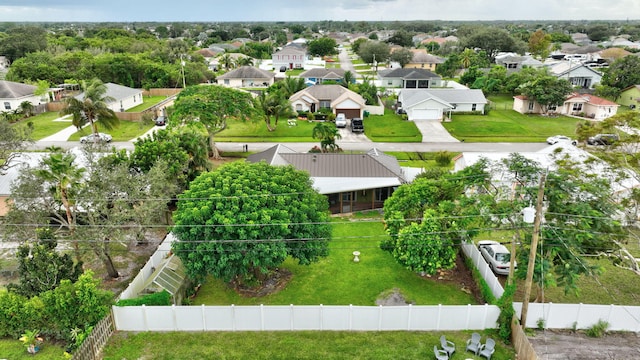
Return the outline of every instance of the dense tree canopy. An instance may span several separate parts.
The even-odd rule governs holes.
[[[383,42],[373,41],[368,41],[360,44],[357,54],[367,63],[374,64],[377,70],[377,64],[385,62],[389,59],[390,55],[390,48],[388,44]]]
[[[573,90],[573,88],[567,80],[558,78],[551,75],[546,75],[537,77],[530,81],[521,85],[518,89],[522,94],[535,101],[541,106],[544,113],[548,112],[550,108],[561,106],[565,102],[566,98]]]
[[[520,53],[524,53],[524,43],[517,42],[506,30],[486,27],[474,32],[462,40],[463,47],[472,49],[479,48],[487,52],[490,62],[495,61],[495,56],[500,52],[507,52],[511,51]]]
[[[24,27],[18,27],[7,30],[5,37],[0,37],[0,54],[6,56],[10,62],[12,62],[28,54],[46,49],[47,45],[47,38],[45,29],[35,26],[26,26]]]
[[[410,50],[406,48],[404,48],[393,51],[390,56],[390,60],[393,61],[398,62],[400,65],[403,69],[406,64],[410,63],[414,55],[414,53]]]
[[[330,238],[330,229],[327,199],[315,191],[307,174],[290,166],[272,166],[265,163],[251,163],[236,162],[226,165],[213,172],[204,173],[194,180],[187,191],[180,196],[174,216],[174,232],[180,241],[173,243],[174,252],[181,258],[191,278],[198,279],[210,274],[227,282],[234,280],[242,283],[262,281],[268,273],[290,256],[302,264],[309,264],[328,254],[328,242]]]
[[[308,51],[311,55],[320,56],[324,56],[333,55],[337,54],[337,44],[335,40],[331,38],[327,37],[323,37],[317,39],[311,40],[308,44]]]
[[[618,97],[620,91],[630,86],[640,84],[640,57],[634,56],[625,56],[613,62],[605,72],[602,78],[602,85],[613,88],[615,94],[614,98]]]

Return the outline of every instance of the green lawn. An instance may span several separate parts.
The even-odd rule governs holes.
[[[425,279],[399,265],[390,254],[379,248],[379,241],[386,236],[380,219],[368,219],[368,221],[351,221],[347,218],[341,218],[333,226],[333,239],[330,243],[330,255],[309,266],[301,266],[289,258],[281,267],[291,271],[294,275],[286,288],[275,294],[259,298],[246,298],[240,296],[221,281],[211,278],[207,280],[194,300],[194,304],[221,305],[231,304],[244,305],[264,304],[269,305],[315,305],[319,304],[332,305],[375,305],[375,300],[382,294],[398,287],[405,298],[419,305],[448,304],[476,304],[472,296],[462,291],[455,285],[439,283],[430,279]],[[354,263],[352,252],[358,250],[361,254],[359,263]]]
[[[371,115],[364,119],[365,133],[369,139],[375,142],[422,142],[422,135],[413,122],[404,120],[399,116],[395,114],[390,109],[385,109],[385,115]]]
[[[17,124],[21,125],[29,123],[33,123],[34,129],[32,133],[32,138],[35,140],[39,140],[43,138],[53,134],[66,128],[72,125],[70,117],[67,121],[52,121],[60,117],[59,113],[55,112],[46,112],[23,120]]]
[[[330,331],[318,332],[306,331],[292,332],[282,331],[280,332],[199,332],[115,333],[103,353],[105,360],[138,359],[172,360],[181,359],[325,359],[434,359],[433,346],[439,344],[439,337],[443,334],[456,344],[456,351],[450,359],[456,360],[481,358],[464,351],[466,341],[470,336],[470,332],[405,332],[401,331],[383,332],[348,332]],[[515,355],[512,349],[497,341],[496,351],[491,359],[498,360],[514,359]],[[483,332],[483,343],[488,335],[497,340],[494,331]]]
[[[490,110],[489,115],[453,115],[452,121],[443,123],[444,127],[457,139],[469,142],[544,142],[548,136],[560,134],[575,137],[575,131],[578,119],[563,116],[547,117],[536,115],[525,115],[512,110]]]
[[[285,73],[286,76],[297,77],[306,70],[302,69],[287,69]]]
[[[126,110],[126,112],[139,112],[147,109],[161,102],[162,101],[167,99],[167,97],[165,96],[147,96],[143,97],[143,103],[134,107],[130,109]]]
[[[16,360],[37,359],[65,359],[64,354],[65,349],[57,345],[45,342],[39,352],[35,355],[27,353],[25,346],[17,339],[0,339],[0,359]]]
[[[116,128],[109,130],[101,129],[99,125],[98,126],[99,132],[103,132],[112,135],[114,141],[128,141],[143,134],[155,126],[153,124],[145,125],[141,122],[124,121],[120,121],[120,125]],[[84,128],[70,136],[68,141],[78,141],[80,137],[87,135],[91,133],[90,127],[84,127]]]
[[[401,166],[406,167],[425,168],[423,169],[441,168],[436,162],[435,157],[437,153],[433,152],[426,153],[408,152],[384,152],[387,154],[396,157]],[[460,154],[456,152],[449,152],[452,158]],[[453,169],[453,161],[451,161],[450,166],[446,169]]]
[[[296,120],[296,126],[289,126],[286,118],[281,118],[279,121],[275,131],[269,132],[264,121],[260,119],[249,121],[231,120],[227,121],[227,128],[215,136],[216,141],[225,142],[320,142],[312,137],[313,128],[317,123],[304,120]],[[273,120],[271,125],[275,124],[275,120]]]

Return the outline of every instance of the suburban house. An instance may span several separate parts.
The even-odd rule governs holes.
[[[294,111],[316,112],[322,109],[330,109],[335,114],[344,113],[347,119],[362,117],[365,106],[365,101],[362,96],[340,85],[335,84],[333,85],[314,85],[297,92],[290,97],[290,102]]]
[[[306,63],[307,55],[305,50],[297,46],[292,45],[290,46],[286,46],[272,54],[272,61],[274,69],[278,70],[282,68],[291,69],[304,69]]]
[[[451,118],[451,114],[457,112],[479,112],[484,114],[484,108],[488,102],[481,89],[462,89],[440,88],[438,89],[402,89],[398,95],[397,111],[407,114],[408,120],[412,121],[429,120],[442,120],[445,115]]]
[[[618,99],[618,103],[629,107],[632,109],[640,109],[640,85],[632,85],[622,90]]]
[[[606,99],[601,98],[594,95],[586,94],[572,93],[565,101],[562,106],[549,109],[549,111],[560,114],[578,116],[590,118],[596,120],[603,120],[616,114],[617,110],[620,105]],[[533,100],[529,100],[525,95],[514,96],[513,110],[523,114],[538,114],[543,112],[541,106]]]
[[[47,103],[48,101],[48,97],[46,94],[43,96],[33,94],[37,90],[36,86],[14,82],[4,80],[0,80],[0,112],[12,112],[19,109],[21,103],[28,101],[34,106]]]
[[[112,83],[105,83],[107,90],[105,96],[114,99],[106,104],[112,110],[116,112],[123,112],[138,105],[143,104],[142,89],[136,89]],[[79,100],[84,100],[84,92],[75,97]]]
[[[383,87],[388,87],[412,89],[423,89],[442,86],[442,78],[438,75],[428,70],[419,68],[399,68],[395,69],[390,69],[380,70],[378,73],[381,83]]]
[[[599,72],[580,62],[568,61],[561,61],[556,63],[555,63],[548,66],[551,74],[559,78],[565,79],[569,81],[571,85],[583,88],[593,88],[601,82],[602,76]]]
[[[333,68],[329,69],[321,68],[315,68],[306,71],[300,74],[299,77],[304,79],[306,84],[311,85],[324,83],[325,81],[338,82],[342,82],[343,78],[344,78],[345,70],[340,68]]]
[[[297,169],[308,172],[314,187],[319,193],[328,197],[331,213],[343,213],[361,210],[382,208],[385,200],[389,197],[397,187],[407,182],[404,172],[395,157],[387,155],[376,149],[371,149],[365,154],[325,153],[298,153],[283,145],[279,144],[259,153],[248,156],[247,161],[256,163],[264,160],[271,165],[280,166],[290,165]]]
[[[242,66],[242,67],[235,69],[217,77],[216,81],[218,85],[235,88],[256,87],[266,87],[271,86],[274,82],[275,73],[257,68],[252,66]]]
[[[419,68],[426,69],[430,71],[435,71],[438,65],[444,63],[444,59],[434,55],[430,54],[424,49],[412,49],[413,56],[410,62],[403,67],[406,68]]]
[[[519,56],[510,54],[502,57],[496,57],[496,64],[503,66],[510,72],[514,71],[518,71],[526,67],[538,68],[543,66],[543,63],[541,61],[537,60],[530,56]]]

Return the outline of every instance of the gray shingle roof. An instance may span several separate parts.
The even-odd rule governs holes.
[[[362,98],[360,95],[340,85],[334,84],[329,85],[315,85],[302,90],[292,95],[291,98],[295,99],[301,94],[308,94],[319,100],[330,100],[332,101],[336,99],[346,92],[350,92],[354,94],[358,97]]]
[[[32,95],[37,88],[36,86],[30,85],[14,82],[4,80],[0,80],[0,99],[16,99]]]
[[[115,100],[108,103],[111,103],[122,100],[141,93],[143,90],[131,88],[117,84],[113,83],[106,83],[107,90],[105,96],[110,97]],[[79,100],[84,100],[84,93],[79,94],[75,97]]]
[[[269,79],[275,77],[275,73],[257,68],[252,66],[243,66],[217,77],[219,79]]]
[[[478,104],[486,104],[487,100],[481,89],[451,89],[447,88],[441,89],[429,88],[431,89],[402,89],[401,94],[402,104],[404,108],[410,107],[417,103],[433,98],[438,99],[451,104],[473,103]]]
[[[390,71],[380,71],[379,73],[380,77],[387,78],[417,79],[425,79],[440,78],[440,76],[430,71],[425,69],[415,68],[397,68]]]
[[[338,68],[330,69],[319,68],[315,68],[304,72],[299,75],[299,77],[304,78],[312,78],[335,79],[342,79],[344,76],[346,70]]]
[[[289,54],[296,55],[306,55],[306,51],[299,48],[300,47],[294,46],[286,46],[280,50],[275,52],[276,55],[285,55]]]

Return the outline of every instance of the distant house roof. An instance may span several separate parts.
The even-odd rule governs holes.
[[[343,78],[346,70],[339,68],[328,69],[322,68],[314,68],[304,72],[299,75],[299,77],[304,78],[320,78],[328,80],[338,80]]]
[[[217,79],[269,79],[275,77],[275,73],[257,68],[252,66],[243,66],[233,70],[222,75],[217,77]]]
[[[412,49],[413,57],[411,63],[437,64],[441,64],[446,61],[442,58],[428,53],[423,49]]]
[[[23,97],[28,96],[34,95],[34,91],[38,88],[36,86],[30,85],[14,82],[4,80],[0,80],[0,99],[18,99]]]
[[[561,76],[569,73],[575,70],[580,68],[584,68],[593,73],[599,76],[603,76],[601,74],[587,66],[581,63],[574,62],[568,61],[562,61],[548,66],[551,73],[556,76]]]
[[[294,94],[290,97],[290,101],[295,101],[299,99],[302,99],[310,103],[314,103],[320,100],[330,100],[333,106],[336,101],[348,98],[358,103],[363,107],[365,104],[365,100],[361,95],[350,90],[340,85],[331,84],[333,85],[313,85]]]
[[[251,155],[246,159],[251,162],[265,161],[272,165],[293,165],[296,169],[308,172],[317,190],[322,194],[329,194],[341,192],[392,186],[398,186],[406,182],[403,172],[395,157],[387,155],[376,149],[372,149],[365,154],[323,153],[298,153],[283,145],[277,145],[260,153]]]
[[[306,51],[294,45],[290,45],[282,48],[282,49],[275,52],[274,55],[306,55]]]
[[[619,106],[619,104],[600,97],[594,95],[586,94],[572,93],[564,102],[583,102],[598,106]]]
[[[406,80],[440,78],[440,76],[430,71],[425,69],[415,68],[398,68],[396,69],[382,70],[378,72],[380,77],[385,78],[401,78]]]
[[[477,104],[486,104],[488,102],[481,89],[470,89],[430,88],[428,89],[402,89],[401,93],[402,99],[402,104],[403,108],[409,108],[416,104],[423,102],[428,99],[441,100],[440,102],[444,102],[450,104],[462,104],[466,103]]]

